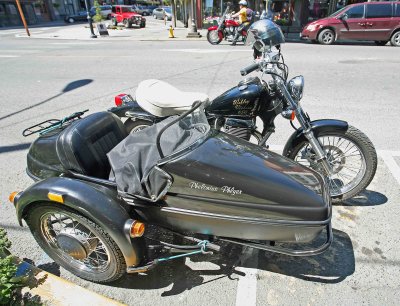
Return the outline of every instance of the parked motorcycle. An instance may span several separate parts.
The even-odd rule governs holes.
[[[10,194],[10,201],[14,204],[20,226],[24,219],[41,248],[58,264],[77,276],[95,282],[106,283],[118,279],[125,273],[147,272],[163,262],[177,258],[220,251],[222,241],[294,256],[306,256],[319,254],[327,249],[332,242],[331,205],[328,189],[323,177],[311,169],[236,137],[210,128],[204,110],[204,103],[196,102],[190,109],[179,116],[172,116],[139,132],[128,134],[120,118],[109,112],[98,112],[82,118],[83,112],[76,113],[62,120],[48,120],[26,129],[22,135],[40,134],[30,147],[27,158],[27,174],[37,182],[25,190]],[[175,244],[163,240],[162,235],[147,236],[151,226],[182,238],[186,244]],[[154,248],[162,252],[156,258],[149,255]],[[303,245],[316,239],[322,244]],[[326,236],[326,240],[321,242],[318,238],[320,234]]]
[[[252,39],[248,36],[249,44],[253,44],[260,57],[257,61],[241,71],[243,76],[257,70],[263,74],[261,78],[255,77],[246,78],[237,85],[208,103],[205,110],[210,124],[214,128],[248,141],[253,136],[260,146],[265,146],[268,139],[275,130],[274,119],[280,114],[287,119],[295,130],[286,143],[282,155],[313,169],[328,177],[330,193],[333,201],[338,202],[355,196],[367,187],[375,175],[377,164],[376,150],[366,135],[343,120],[324,119],[312,121],[300,104],[303,93],[304,83],[304,76],[297,76],[288,81],[288,68],[284,61],[280,46],[284,41],[282,32],[272,21],[264,19],[253,24],[248,31],[252,31],[261,25],[267,24],[271,35],[276,35],[265,44],[262,39]],[[117,106],[108,110],[122,117],[127,117],[125,124],[129,131],[135,132],[164,119],[168,116],[184,111],[196,100],[207,101],[207,95],[193,92],[182,92],[166,82],[155,80],[147,80],[140,83],[136,92],[136,101],[130,95],[120,94],[115,100]],[[256,118],[262,119],[263,125],[261,134],[256,128]],[[273,79],[265,82],[262,77],[268,75]],[[294,118],[301,125],[297,128],[293,125]]]
[[[228,5],[223,15],[218,21],[218,25],[212,26],[208,28],[207,37],[208,42],[213,45],[219,44],[223,39],[230,41],[233,41],[238,29],[239,25],[238,21],[232,18],[230,12],[229,14],[230,6]],[[238,41],[245,41],[247,34],[246,29],[243,29],[239,36]]]

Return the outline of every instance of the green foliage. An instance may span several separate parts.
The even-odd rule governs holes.
[[[93,16],[93,20],[96,22],[101,22],[103,20],[103,16],[101,14],[101,9],[99,4],[97,0],[95,0],[94,3],[95,10],[96,14]]]
[[[11,242],[10,242],[4,229],[0,228],[0,305],[42,305],[40,298],[29,296],[21,296],[20,289],[26,285],[28,278],[26,275],[20,276],[15,276],[17,270],[17,266],[15,263],[15,259],[10,254],[8,250],[11,246]]]

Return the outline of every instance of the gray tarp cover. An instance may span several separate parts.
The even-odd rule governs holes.
[[[148,174],[157,164],[161,158],[157,149],[156,138],[161,129],[178,117],[174,116],[166,119],[161,122],[146,128],[138,132],[130,134],[112,150],[107,155],[109,160],[115,177],[115,181],[119,192],[142,196],[147,198],[150,197],[149,190],[146,190],[145,184]],[[196,112],[172,125],[161,135],[161,148],[165,157],[184,148],[192,144],[208,132],[209,126],[205,117],[204,113]]]

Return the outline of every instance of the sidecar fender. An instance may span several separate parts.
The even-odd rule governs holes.
[[[322,133],[329,131],[339,131],[343,132],[347,131],[348,127],[348,123],[346,121],[331,119],[323,119],[321,120],[316,120],[311,122],[311,127],[314,134],[317,137]],[[291,135],[286,144],[283,151],[282,156],[289,157],[295,148],[302,143],[307,141],[307,140],[304,134],[304,129],[300,128]]]
[[[126,210],[124,209],[122,201],[118,199],[116,190],[99,185],[74,179],[59,177],[54,177],[38,182],[22,192],[15,198],[14,202],[19,223],[22,227],[22,220],[33,205],[39,205],[45,203],[56,203],[49,200],[48,196],[49,192],[55,193],[63,197],[64,203],[60,204],[72,209],[93,221],[105,230],[117,244],[124,256],[127,266],[135,266],[140,263],[143,250],[139,247],[140,241],[132,240],[125,234],[124,227],[125,223],[130,217]]]

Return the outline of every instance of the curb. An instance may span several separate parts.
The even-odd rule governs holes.
[[[103,306],[113,305],[118,306],[122,306],[126,305],[79,286],[59,277],[42,270],[24,261],[19,260],[18,270],[17,271],[16,276],[28,275],[29,279],[26,287],[22,288],[21,293],[22,295],[26,294],[30,296],[39,296],[42,302],[46,305],[81,306],[86,306],[90,305]]]

